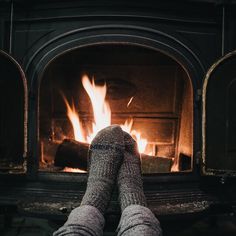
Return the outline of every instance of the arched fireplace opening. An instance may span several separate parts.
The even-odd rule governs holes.
[[[131,133],[136,140],[141,135],[141,141],[146,140],[146,148],[141,150],[142,166],[144,173],[164,173],[174,171],[188,171],[192,170],[193,146],[193,94],[191,80],[181,65],[169,56],[157,51],[138,46],[123,44],[102,44],[100,45],[84,47],[66,52],[51,61],[45,70],[41,81],[39,95],[39,116],[40,160],[39,169],[43,171],[80,171],[76,168],[86,169],[83,165],[84,157],[79,156],[84,154],[77,150],[78,158],[74,154],[74,145],[79,145],[85,141],[74,142],[75,138],[73,126],[68,114],[69,109],[73,110],[80,120],[85,139],[91,134],[94,115],[91,100],[81,80],[87,79],[91,86],[93,79],[96,86],[106,86],[106,100],[109,104],[111,112],[111,124],[128,124]],[[69,150],[65,151],[61,145],[69,145]]]

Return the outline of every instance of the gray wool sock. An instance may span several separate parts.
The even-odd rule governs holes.
[[[133,138],[127,133],[124,132],[125,149],[123,162],[120,168],[117,181],[118,185],[119,193],[119,199],[122,212],[127,206],[132,205],[139,205],[146,206],[146,199],[143,190],[143,186],[141,174],[141,166],[140,155],[137,148],[137,144]]]
[[[113,125],[106,128],[100,131],[93,140],[90,146],[89,152],[88,163],[89,168],[88,173],[89,174],[88,178],[86,191],[81,203],[81,205],[88,205],[96,207],[103,215],[109,203],[110,199],[116,180],[119,169],[123,159],[124,147],[124,134],[121,128],[117,125]]]

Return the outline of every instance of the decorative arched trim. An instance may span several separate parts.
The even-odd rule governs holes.
[[[33,53],[31,55],[27,61],[25,68],[27,74],[31,80],[31,91],[34,86],[35,80],[39,79],[47,65],[55,58],[64,53],[77,48],[90,46],[98,44],[107,44],[111,43],[118,44],[122,43],[135,45],[148,48],[159,51],[169,56],[175,60],[185,69],[187,74],[191,74],[189,78],[203,76],[206,70],[206,69],[196,53],[192,50],[178,38],[164,32],[150,28],[131,25],[100,25],[98,26],[85,27],[66,32],[55,37],[45,43],[41,43],[37,50]],[[196,82],[197,81],[192,81],[194,87]]]
[[[197,89],[201,88],[201,82],[206,70],[203,63],[195,52],[188,47],[184,40],[174,36],[158,30],[141,26],[129,25],[113,25],[102,25],[85,27],[66,32],[56,36],[46,42],[38,42],[38,49],[36,51],[29,53],[28,59],[25,63],[26,72],[29,79],[29,89],[31,100],[29,108],[30,116],[30,127],[31,127],[29,147],[32,151],[34,162],[38,163],[37,156],[39,146],[35,136],[39,133],[38,117],[39,111],[39,93],[41,81],[45,70],[51,62],[60,56],[73,50],[90,46],[110,44],[124,44],[134,46],[144,47],[156,51],[163,53],[173,59],[182,66],[191,81],[191,85],[193,90],[193,102],[197,101]],[[198,125],[194,125],[194,136],[193,153],[195,153],[198,146],[199,137],[194,137],[198,135]],[[197,112],[193,104],[194,114],[194,123],[199,124],[198,110]],[[36,44],[34,48],[37,48]]]

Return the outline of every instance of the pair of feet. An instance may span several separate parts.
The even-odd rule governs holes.
[[[88,161],[89,166],[88,173],[89,173],[86,192],[82,200],[81,205],[88,205],[96,207],[102,214],[104,214],[108,206],[114,186],[117,182],[119,193],[119,200],[122,212],[128,205],[139,205],[146,206],[146,202],[143,190],[141,175],[141,171],[140,156],[137,149],[137,144],[129,134],[125,132],[117,125],[112,125],[100,131],[93,140],[90,146]]]

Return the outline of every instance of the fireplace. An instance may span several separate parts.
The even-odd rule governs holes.
[[[235,52],[223,55],[235,49],[235,30],[233,18],[235,11],[234,6],[217,5],[214,1],[182,1],[178,4],[171,1],[159,4],[151,2],[131,3],[120,0],[113,5],[106,1],[57,1],[57,7],[50,1],[37,1],[36,5],[24,0],[20,0],[11,5],[6,1],[0,1],[4,14],[0,14],[1,20],[0,28],[4,36],[0,41],[0,65],[4,75],[0,79],[2,91],[1,95],[0,132],[0,183],[4,194],[0,198],[1,202],[19,207],[18,212],[60,218],[64,218],[74,206],[78,205],[86,187],[86,174],[76,171],[70,161],[63,164],[54,163],[59,149],[66,139],[74,143],[75,137],[68,114],[68,104],[79,118],[86,138],[92,128],[94,118],[91,101],[82,82],[84,77],[97,86],[106,86],[106,99],[111,109],[111,124],[122,124],[128,121],[132,124],[131,130],[138,131],[147,142],[146,148],[141,155],[145,194],[154,213],[159,216],[182,215],[203,212],[212,205],[224,202],[235,206],[235,190],[233,186],[235,173],[235,114],[234,109],[235,91],[234,78]],[[119,211],[115,193],[108,214],[119,216]],[[221,195],[223,188],[227,189],[225,196]]]
[[[74,139],[73,129],[70,121],[66,114],[67,110],[64,99],[68,99],[68,104],[73,102],[81,121],[81,126],[86,134],[92,128],[93,114],[89,97],[80,81],[86,72],[98,85],[105,84],[107,89],[106,98],[111,110],[111,124],[119,124],[123,125],[128,121],[132,127],[130,133],[140,132],[142,138],[147,140],[146,149],[142,159],[143,173],[155,173],[175,171],[191,171],[193,147],[192,135],[193,109],[192,105],[193,96],[191,80],[178,62],[163,53],[145,48],[131,45],[113,44],[86,47],[70,51],[59,56],[48,65],[41,81],[39,97],[39,116],[40,158],[40,170],[52,170],[53,165],[58,145],[66,138]]]

